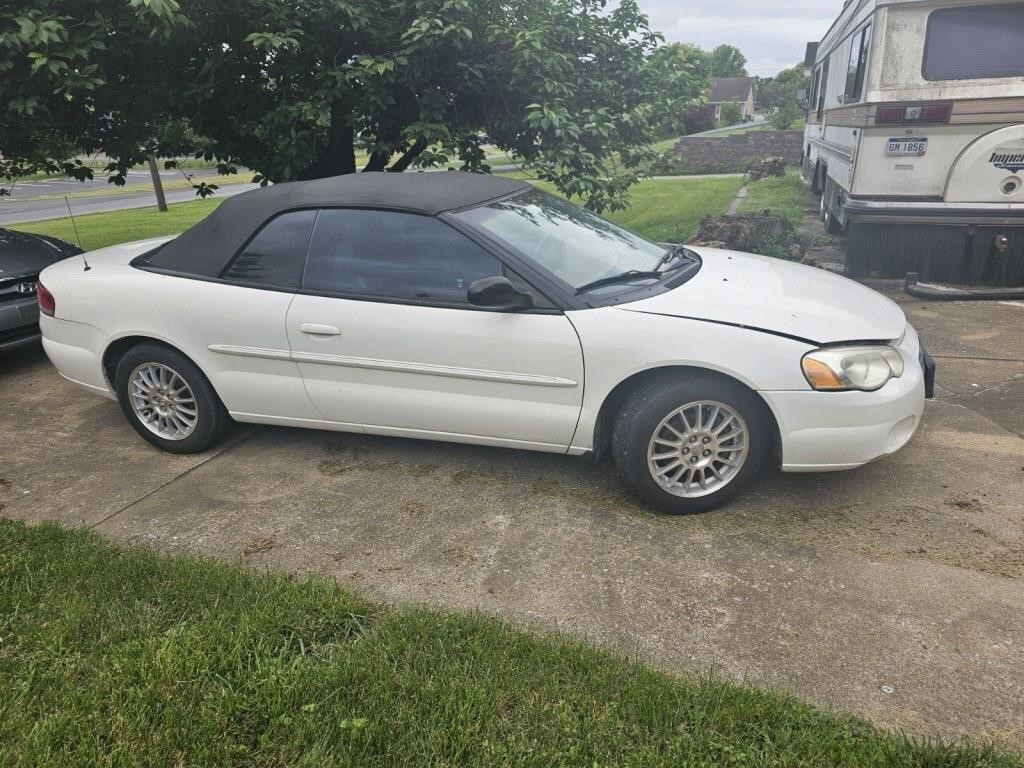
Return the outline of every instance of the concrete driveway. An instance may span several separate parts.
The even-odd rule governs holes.
[[[176,553],[204,553],[252,564],[328,575],[390,602],[422,602],[457,610],[482,610],[536,626],[579,633],[682,674],[712,668],[731,678],[762,684],[920,734],[985,735],[1024,749],[1024,325],[1024,303],[928,304],[900,298],[939,362],[940,399],[929,404],[923,429],[905,452],[854,472],[828,476],[785,476],[767,470],[751,493],[724,511],[683,519],[659,517],[636,505],[607,465],[595,468],[565,457],[330,433],[240,428],[230,445],[198,458],[163,455],[136,438],[115,404],[87,395],[59,379],[37,350],[0,358],[0,408],[4,437],[0,469],[1,514],[13,518],[90,526],[113,539]]]

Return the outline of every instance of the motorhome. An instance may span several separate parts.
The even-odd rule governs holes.
[[[808,49],[813,60],[802,173],[814,191],[821,194],[821,217],[829,233],[847,232],[847,271],[854,276],[900,277],[915,271],[925,280],[965,285],[1024,286],[1024,2],[961,0],[850,0],[820,43]]]

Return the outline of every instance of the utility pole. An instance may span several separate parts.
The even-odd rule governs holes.
[[[148,162],[151,174],[159,211],[162,212],[167,212],[168,208],[156,158],[154,155],[148,155]]]

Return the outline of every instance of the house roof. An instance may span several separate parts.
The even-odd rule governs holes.
[[[754,85],[754,79],[750,77],[725,77],[723,78],[712,78],[709,99],[709,103],[738,102],[746,101]]]
[[[429,215],[480,205],[533,187],[526,182],[466,172],[439,172],[435,173],[362,173],[303,182],[280,184],[244,193],[228,199],[205,219],[155,251],[140,257],[141,263],[149,267],[181,273],[211,277],[218,277],[234,256],[268,220],[286,211],[337,207],[383,209]]]

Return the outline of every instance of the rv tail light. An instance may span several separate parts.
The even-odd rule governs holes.
[[[876,124],[913,123],[944,123],[949,122],[952,112],[952,104],[948,103],[939,104],[895,105],[881,106],[877,108],[875,119]]]
[[[55,299],[52,293],[40,282],[37,286],[37,296],[40,312],[45,315],[52,317],[55,315]]]

